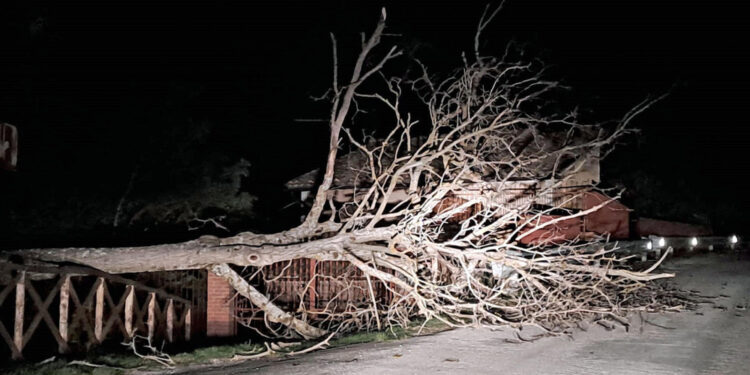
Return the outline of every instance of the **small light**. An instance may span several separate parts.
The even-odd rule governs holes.
[[[738,239],[737,235],[731,235],[729,239],[730,244],[732,244],[733,245],[738,243]]]
[[[649,250],[652,250],[653,249],[653,245],[651,241],[648,241],[646,244],[646,248]]]
[[[693,245],[693,247],[698,245],[698,239],[696,237],[692,237],[690,243],[692,247]]]
[[[665,238],[661,237],[662,238],[659,238],[658,242],[658,246],[661,247],[665,247],[666,243],[666,242]]]

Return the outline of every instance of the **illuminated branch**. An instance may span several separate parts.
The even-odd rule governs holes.
[[[240,294],[264,311],[271,335],[313,338],[337,331],[378,329],[407,324],[413,317],[437,318],[452,326],[487,325],[537,325],[552,334],[561,333],[587,317],[615,317],[627,311],[673,308],[672,293],[649,281],[673,276],[653,273],[655,267],[642,271],[632,270],[625,259],[604,250],[601,239],[573,238],[531,241],[535,235],[603,208],[609,200],[586,210],[575,205],[587,191],[594,189],[597,182],[586,176],[586,166],[597,162],[627,130],[631,120],[654,102],[646,100],[613,125],[580,122],[573,111],[562,114],[555,100],[560,85],[548,77],[544,63],[524,59],[522,53],[510,45],[500,57],[482,56],[479,51],[479,35],[499,10],[485,9],[474,39],[475,58],[442,80],[430,76],[421,61],[419,76],[410,80],[386,76],[381,69],[401,53],[396,47],[377,52],[385,27],[385,9],[370,37],[365,38],[349,79],[344,84],[340,77],[336,39],[331,35],[333,62],[327,165],[308,215],[300,226],[274,234],[241,233],[227,238],[205,237],[181,244],[113,249],[53,249],[20,251],[14,254],[37,261],[81,263],[114,273],[178,269],[206,268],[230,282]],[[229,265],[260,267],[300,258],[349,261],[368,281],[363,301],[343,300],[348,291],[359,289],[348,277],[332,277],[342,289],[334,299],[347,305],[344,310],[334,308],[334,301],[316,313],[318,321],[310,322],[303,302],[296,311],[283,311]],[[382,139],[359,139],[345,126],[355,106],[376,105],[391,111],[393,121]],[[338,146],[346,140],[364,161],[348,202],[333,199]],[[422,99],[423,110],[408,112],[403,104],[407,91]],[[357,91],[365,80],[382,80],[382,91],[364,93]],[[382,286],[394,297],[389,301],[379,301],[372,290]],[[326,207],[331,216],[320,221]]]

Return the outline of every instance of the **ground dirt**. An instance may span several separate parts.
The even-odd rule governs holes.
[[[516,338],[513,330],[460,329],[398,341],[362,344],[320,351],[298,357],[260,360],[182,371],[186,374],[214,375],[219,374],[427,374],[435,373],[506,374],[750,374],[750,261],[748,257],[735,254],[705,254],[671,260],[662,269],[677,272],[676,282],[679,287],[715,297],[714,303],[701,305],[697,311],[643,315],[645,324],[639,315],[631,316],[631,327],[627,331],[621,326],[610,332],[596,324],[569,337],[551,337],[519,344],[508,343],[505,339]],[[533,334],[525,329],[520,335]]]

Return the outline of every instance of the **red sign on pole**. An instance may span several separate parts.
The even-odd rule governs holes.
[[[15,126],[5,123],[0,123],[0,169],[4,169],[12,171],[16,170],[18,150],[18,133]]]

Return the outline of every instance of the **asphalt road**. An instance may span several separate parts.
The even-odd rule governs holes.
[[[546,338],[530,343],[515,344],[504,342],[515,335],[510,330],[492,331],[485,329],[461,329],[394,342],[364,344],[315,352],[303,356],[277,360],[259,360],[236,364],[189,370],[189,374],[211,375],[218,374],[428,374],[436,373],[458,374],[750,374],[750,280],[750,261],[731,254],[710,254],[672,260],[665,265],[665,269],[677,272],[676,282],[683,288],[699,291],[703,294],[717,296],[715,305],[705,304],[696,311],[665,314],[649,314],[645,319],[665,328],[642,322],[639,316],[631,317],[632,328],[627,332],[621,326],[610,332],[598,325],[574,334],[572,338],[558,337]]]

